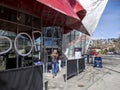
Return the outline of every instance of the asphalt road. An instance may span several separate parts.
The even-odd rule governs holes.
[[[106,56],[102,56],[102,58],[103,66],[108,67],[114,68],[115,67],[120,64],[120,55],[104,55]]]

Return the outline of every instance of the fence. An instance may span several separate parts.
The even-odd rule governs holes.
[[[74,59],[72,60],[68,60],[67,63],[67,79],[75,75],[77,75],[77,61],[79,61]]]
[[[78,74],[84,70],[85,68],[85,63],[84,58],[79,58],[81,59],[77,59],[67,60],[67,66],[66,64],[67,68],[66,80]]]
[[[34,66],[24,67],[16,69],[10,69],[2,71],[0,71],[0,90],[43,90],[43,65],[38,65],[40,66]]]
[[[79,73],[83,71],[85,68],[85,59],[83,58],[79,59],[78,60],[78,66],[79,70],[78,68],[79,72]]]

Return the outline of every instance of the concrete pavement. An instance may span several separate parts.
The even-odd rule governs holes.
[[[52,74],[50,73],[46,73],[45,75],[45,79],[48,80],[48,90],[120,90],[120,72],[119,74],[120,70],[120,58],[116,60],[114,59],[115,57],[110,61],[110,58],[103,59],[103,68],[93,68],[93,66],[91,65],[86,65],[86,69],[83,71],[85,72],[83,72],[78,75],[71,78],[65,82],[64,79],[63,75],[66,73],[66,67],[62,68],[62,71],[58,73],[57,77],[53,78],[52,79]],[[110,64],[112,65],[109,65]]]

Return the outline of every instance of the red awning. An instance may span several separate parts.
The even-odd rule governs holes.
[[[65,25],[64,24],[65,29],[64,33],[66,33],[72,30],[73,29],[75,29],[81,31],[81,32],[86,34],[89,35],[91,35],[89,33],[84,26],[81,21],[84,17],[86,14],[86,10],[75,0],[36,0],[38,1],[45,4],[46,6],[50,7],[55,10],[64,14],[68,16],[65,18]],[[76,20],[74,23],[73,19],[68,19],[71,17],[72,17],[76,18],[76,17],[75,13],[76,14],[79,16],[80,20]],[[58,17],[56,21],[58,21],[60,24],[59,19],[59,18],[61,19],[60,20],[64,21],[64,19],[60,18],[61,17]],[[70,1],[75,1],[75,3],[74,3]],[[68,17],[69,15],[70,17]]]
[[[69,30],[75,29],[79,30],[80,29],[80,31],[84,33],[88,33],[88,31],[87,30],[83,30],[79,28],[81,27],[82,24],[79,17],[77,15],[73,10],[73,9],[68,2],[66,2],[63,0],[36,0],[38,1],[34,0],[4,0],[0,1],[1,4],[9,6],[26,12],[37,16],[41,18],[42,22],[42,26],[44,27],[45,26],[60,26],[64,27],[68,29],[69,27]]]
[[[74,23],[75,24],[69,25],[70,27],[80,31],[85,34],[90,35],[89,32],[87,32],[86,28],[84,26],[81,21],[85,16],[86,15],[86,11],[80,3],[76,0],[65,0],[65,2],[69,4],[69,6],[73,8],[74,13],[76,13],[79,17],[81,20]],[[66,28],[66,31],[65,29],[64,33],[68,33],[70,30],[70,28]]]
[[[73,9],[76,14],[78,15],[81,20],[83,19],[86,14],[86,11],[80,3],[76,0],[64,0],[68,2],[69,2],[69,3]]]
[[[44,17],[43,19],[49,18],[48,19],[48,20],[52,20],[53,23],[53,21],[56,22],[52,24],[54,24],[57,23],[55,24],[59,23],[64,22],[65,24],[65,26],[69,26],[69,25],[74,23],[80,20],[81,19],[77,16],[76,12],[75,14],[72,8],[72,7],[69,6],[69,4],[64,2],[64,0],[36,0],[39,2],[45,5],[43,9],[42,16],[43,17]],[[59,22],[58,18],[59,20],[59,18],[63,20],[60,22]],[[53,17],[55,19],[49,19]],[[46,17],[44,16],[46,15],[48,16]],[[47,17],[50,16],[52,17]]]
[[[39,2],[46,5],[47,6],[53,9],[66,15],[77,19],[80,20],[79,18],[74,12],[72,8],[68,6],[69,5],[65,3],[61,0],[36,0]]]

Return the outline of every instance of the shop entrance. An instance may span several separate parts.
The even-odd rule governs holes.
[[[43,34],[43,41],[44,55],[44,60],[46,68],[46,72],[49,72],[47,71],[51,70],[52,66],[52,61],[51,54],[54,49],[56,49],[59,53],[60,55],[62,51],[62,31],[63,31],[61,27],[53,26],[55,27],[46,27],[42,28],[43,32],[42,30]]]
[[[5,64],[2,62],[6,62],[7,60],[13,64],[13,62],[15,63],[14,67],[7,67],[10,68],[16,68],[25,66],[30,65],[34,65],[34,63],[33,63],[35,59],[39,59],[46,63],[45,64],[47,67],[49,62],[51,63],[51,58],[50,56],[53,50],[55,49],[59,50],[60,54],[62,51],[62,42],[63,28],[59,26],[55,26],[43,27],[42,26],[41,18],[38,17],[21,11],[19,11],[15,9],[3,6],[0,6],[0,10],[4,10],[4,12],[0,12],[0,24],[1,22],[0,29],[0,64]],[[18,65],[18,64],[20,60],[20,65]],[[9,65],[11,65],[10,63]],[[48,68],[50,68],[49,66]]]

